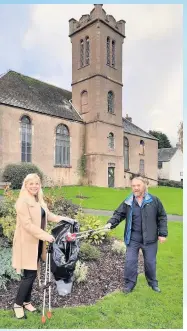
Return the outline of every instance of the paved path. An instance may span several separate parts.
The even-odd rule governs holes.
[[[113,211],[101,210],[87,209],[83,209],[83,210],[85,213],[86,214],[94,215],[99,216],[104,216],[111,217],[113,213]],[[168,217],[168,221],[183,221],[183,216],[175,215],[167,215]]]

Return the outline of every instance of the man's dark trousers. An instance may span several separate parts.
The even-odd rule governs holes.
[[[158,245],[158,242],[151,243],[146,245],[144,245],[141,243],[131,240],[130,241],[130,242],[128,246],[127,245],[126,254],[125,267],[124,274],[125,284],[125,288],[133,289],[135,286],[137,281],[138,271],[138,260],[139,250],[141,247],[143,254],[144,258],[144,262],[145,276],[147,280],[149,286],[154,287],[158,286],[158,282],[156,278],[156,257]]]

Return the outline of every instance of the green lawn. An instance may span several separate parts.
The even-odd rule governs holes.
[[[117,291],[107,296],[92,306],[85,306],[73,308],[59,308],[54,311],[53,318],[49,320],[42,326],[39,315],[28,314],[28,319],[25,321],[14,319],[12,311],[0,311],[0,328],[17,329],[15,328],[24,329],[89,329],[145,329],[182,329],[183,326],[182,321],[183,308],[182,304],[183,294],[183,274],[182,269],[183,265],[182,248],[182,222],[169,222],[169,234],[168,241],[164,244],[159,246],[157,269],[157,275],[162,293],[154,293],[147,285],[143,275],[139,276],[138,283],[134,291],[130,294],[126,296],[121,292]],[[122,224],[115,233],[118,238],[123,239],[123,228],[124,224]],[[101,217],[104,223],[107,218]]]
[[[118,206],[127,196],[131,192],[130,188],[128,189],[118,189],[108,188],[76,186],[65,186],[61,188],[55,188],[55,194],[58,196],[63,196],[73,201],[72,202],[82,206],[84,208],[98,209],[105,210],[115,210]],[[183,214],[183,190],[178,188],[162,187],[158,187],[154,188],[150,188],[149,191],[151,194],[155,195],[160,198],[168,214],[181,215]],[[77,195],[80,196],[86,197],[88,198],[82,199],[76,197]],[[50,192],[50,188],[46,188],[43,192]],[[0,190],[0,194],[3,194],[3,190]]]
[[[118,207],[118,206],[126,197],[131,191],[130,189],[120,189],[104,188],[92,187],[72,186],[70,187],[64,187],[56,189],[56,194],[64,196],[69,199],[73,202],[77,204],[81,204],[83,208],[99,209],[106,210],[113,210]],[[183,191],[182,189],[166,187],[157,187],[155,188],[150,188],[149,191],[151,194],[155,195],[160,198],[168,214],[172,214],[181,215],[183,214]],[[89,197],[85,199],[76,198],[77,195],[85,197]],[[45,189],[45,191],[49,191],[49,189]]]

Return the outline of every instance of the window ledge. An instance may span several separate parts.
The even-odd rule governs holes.
[[[106,64],[107,66],[115,70],[117,70],[116,67],[108,64]]]
[[[139,155],[144,156],[145,156],[145,153],[139,153]]]
[[[72,166],[70,165],[54,165],[54,168],[72,168]]]
[[[85,64],[87,65],[81,66],[77,69],[79,70],[82,69],[86,67],[90,66],[90,64]]]
[[[116,116],[116,114],[114,113],[112,113],[108,111],[108,114]]]

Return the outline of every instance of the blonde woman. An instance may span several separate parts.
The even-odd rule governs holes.
[[[46,204],[43,199],[43,195],[40,178],[37,174],[30,174],[25,177],[17,202],[15,206],[17,215],[16,226],[13,242],[13,252],[12,265],[19,274],[23,269],[23,276],[18,291],[13,309],[16,317],[20,319],[26,317],[24,313],[24,308],[32,313],[38,310],[31,304],[31,295],[33,284],[37,275],[38,263],[41,257],[45,261],[45,241],[52,243],[54,241],[54,237],[46,232],[47,221],[58,222],[68,218],[61,216],[57,216],[49,211]]]

